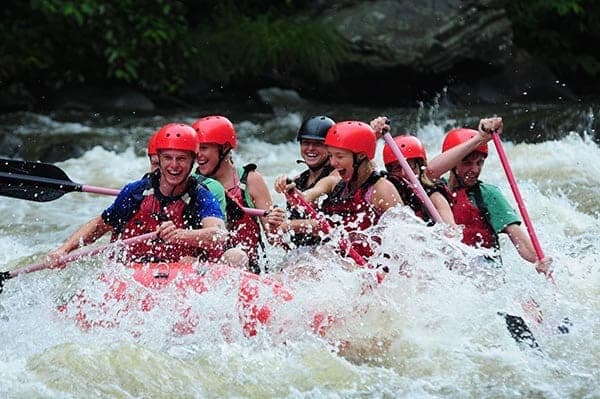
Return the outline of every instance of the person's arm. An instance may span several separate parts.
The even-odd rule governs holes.
[[[74,233],[58,248],[47,254],[45,258],[44,263],[48,264],[50,268],[61,267],[65,267],[65,265],[58,264],[59,258],[84,245],[92,243],[98,239],[107,232],[111,230],[111,226],[105,223],[101,216],[96,216],[82,226]]]
[[[403,202],[396,188],[389,180],[382,178],[377,181],[373,189],[373,194],[372,198],[371,203],[380,213],[383,213],[388,210],[388,209],[397,205],[403,205]]]
[[[538,260],[534,247],[526,231],[519,225],[515,224],[511,224],[502,231],[507,234],[521,257],[531,263],[534,263],[537,272],[549,277],[552,272],[551,264],[552,262],[552,258],[548,257]]]
[[[317,182],[312,188],[301,193],[307,201],[313,204],[315,204],[320,197],[325,194],[330,194],[341,179],[338,173],[333,173]]]
[[[220,246],[225,243],[226,235],[226,228],[223,220],[217,217],[208,216],[201,219],[202,224],[202,228],[196,229],[177,228],[172,221],[162,223],[158,226],[157,233],[159,238],[166,242],[183,243],[188,245],[206,248],[207,247]]]
[[[283,232],[292,231],[296,233],[314,235],[318,235],[319,221],[312,219],[295,219],[291,220],[286,220],[281,226]],[[296,186],[295,183],[289,181],[286,175],[281,175],[276,178],[274,186],[276,192],[280,193],[284,193],[290,190],[295,190]]]
[[[259,218],[262,226],[270,242],[274,240],[274,238],[269,236],[277,234],[277,230],[285,220],[285,210],[281,208],[273,206],[272,198],[267,185],[264,179],[260,173],[253,171],[248,174],[248,181],[247,188],[256,208],[269,210],[268,214]]]
[[[456,225],[452,210],[446,198],[440,193],[436,191],[431,194],[430,198],[434,206],[440,215],[443,222],[452,227],[456,227]]]
[[[479,126],[478,134],[474,135],[471,139],[446,151],[441,153],[429,161],[425,172],[427,177],[433,181],[439,181],[442,175],[454,168],[463,159],[478,147],[488,142],[492,137],[492,131],[501,134],[503,129],[503,125],[502,118],[497,117],[481,119]]]

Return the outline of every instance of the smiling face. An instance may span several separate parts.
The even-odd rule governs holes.
[[[160,182],[161,192],[166,195],[174,195],[173,189],[182,186],[186,181],[192,169],[194,158],[193,154],[189,151],[173,150],[160,150],[158,155],[159,159],[159,168],[161,172]]]
[[[347,182],[351,180],[353,173],[354,154],[350,151],[334,147],[328,147],[329,152],[330,156],[330,163],[333,168],[338,172],[343,180]]]
[[[327,148],[322,141],[313,140],[307,139],[302,139],[300,146],[301,155],[304,160],[309,168],[319,168],[324,165],[327,160],[329,154]]]
[[[200,144],[197,159],[196,159],[200,173],[205,176],[210,176],[207,174],[217,172],[214,170],[217,165],[219,161],[219,157],[221,153],[221,146],[217,144]]]
[[[459,163],[455,168],[455,172],[459,179],[461,184],[466,187],[471,187],[476,184],[483,167],[485,159],[485,156],[482,152],[474,151],[464,158]]]

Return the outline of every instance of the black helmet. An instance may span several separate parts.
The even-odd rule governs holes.
[[[297,134],[297,141],[300,141],[304,139],[315,140],[324,142],[328,129],[336,123],[328,117],[324,116],[314,116],[304,121]]]

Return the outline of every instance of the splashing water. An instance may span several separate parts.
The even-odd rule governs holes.
[[[274,294],[272,285],[257,285],[260,306],[268,305],[271,312],[268,324],[256,324],[256,335],[248,337],[244,330],[244,312],[238,300],[243,279],[237,270],[212,283],[206,292],[182,298],[174,287],[157,292],[130,283],[127,290],[137,304],[150,293],[156,306],[146,311],[126,309],[114,300],[104,313],[119,321],[118,326],[81,329],[70,314],[56,310],[84,289],[89,302],[83,308],[89,317],[99,317],[98,308],[89,304],[105,304],[109,283],[98,279],[100,273],[131,282],[131,272],[104,256],[76,261],[64,270],[40,271],[8,281],[0,298],[0,396],[5,397],[384,397],[600,397],[596,382],[599,378],[600,272],[598,260],[600,254],[599,189],[595,182],[599,173],[600,149],[587,135],[572,133],[561,139],[534,144],[505,144],[508,155],[544,251],[553,258],[557,285],[548,282],[520,257],[506,237],[501,239],[503,266],[499,268],[481,261],[481,253],[462,244],[441,226],[427,227],[404,208],[392,209],[370,233],[382,239],[372,263],[387,266],[390,271],[379,285],[373,270],[353,269],[337,255],[333,242],[315,250],[301,249],[286,254],[280,248],[270,248],[269,265],[281,272],[268,276],[292,294],[291,301]],[[0,229],[0,262],[8,271],[36,261],[111,202],[111,198],[81,193],[73,193],[45,204],[2,198],[0,208],[5,219]],[[116,188],[144,174],[148,161],[131,149],[117,153],[97,147],[59,164],[74,181]],[[292,175],[302,169],[289,160],[299,157],[297,142],[274,144],[247,136],[235,156],[236,163],[258,162],[270,188],[278,174]],[[533,332],[542,350],[533,351],[515,344],[499,312],[522,316]],[[436,154],[446,123],[421,123],[416,133],[426,143],[430,158]],[[492,146],[481,179],[499,186],[510,197],[510,191]],[[545,319],[538,325],[522,308],[533,297]],[[191,332],[174,329],[185,310],[195,318]],[[568,335],[558,332],[566,316],[570,322]],[[281,118],[285,124],[301,120],[294,114]],[[273,192],[274,201],[283,206],[283,197]],[[381,142],[375,160],[381,164]]]

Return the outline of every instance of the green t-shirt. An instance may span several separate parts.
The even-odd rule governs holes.
[[[493,185],[482,183],[480,183],[481,192],[483,200],[488,210],[490,217],[490,223],[496,233],[501,233],[508,225],[521,223],[520,219],[499,188]],[[476,201],[473,194],[469,192],[469,198],[472,203],[476,205]]]
[[[220,182],[215,179],[205,177],[197,173],[193,176],[202,184],[204,184],[215,197],[217,199],[220,208],[224,216],[225,222],[227,217],[226,208],[226,201],[225,192],[224,188]]]

